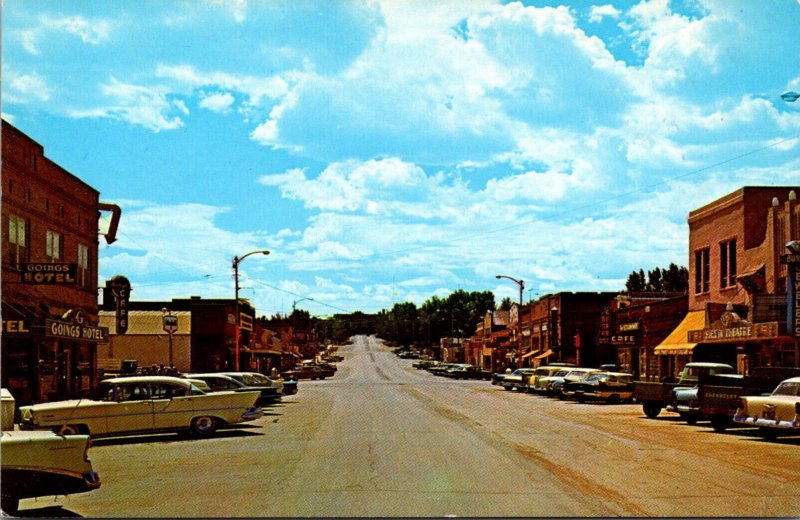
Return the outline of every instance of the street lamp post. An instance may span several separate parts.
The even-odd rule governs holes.
[[[247,257],[256,254],[260,254],[267,255],[271,253],[267,250],[257,250],[246,253],[240,257],[236,256],[233,258],[232,265],[234,270],[235,290],[235,371],[240,371],[240,324],[239,301],[239,296],[238,269],[239,263]]]
[[[497,279],[505,278],[511,280],[519,286],[519,304],[517,320],[517,333],[519,353],[519,364],[521,367],[522,361],[522,334],[521,313],[523,301],[523,294],[525,285],[523,280],[505,275],[496,275]]]

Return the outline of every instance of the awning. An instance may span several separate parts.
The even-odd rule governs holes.
[[[530,351],[523,355],[522,358],[522,359],[526,359],[540,352],[540,350],[536,350],[534,351]]]
[[[676,328],[657,346],[654,351],[656,355],[690,355],[697,343],[688,343],[688,331],[702,329],[705,327],[705,311],[690,311]]]
[[[534,360],[540,360],[550,356],[554,353],[553,352],[551,349],[549,349],[547,350],[541,354],[535,357]]]
[[[763,277],[763,271],[765,267],[764,262],[754,267],[751,267],[740,270],[736,277],[738,279],[744,279],[752,277],[761,274]]]

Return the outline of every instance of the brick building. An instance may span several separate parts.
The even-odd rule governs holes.
[[[659,360],[654,351],[685,317],[688,309],[688,294],[669,297],[659,297],[652,295],[634,295],[619,295],[613,307],[608,309],[608,326],[602,326],[598,341],[610,343],[617,353],[616,362],[622,371],[631,373],[639,380],[657,380],[659,376]]]
[[[98,326],[98,308],[97,304],[99,213],[105,210],[113,211],[112,224],[105,236],[107,244],[113,242],[120,213],[118,206],[100,203],[98,191],[46,157],[42,146],[6,121],[2,121],[2,366],[2,386],[8,388],[19,404],[84,396],[93,387],[96,364],[96,345],[107,340],[107,330]]]
[[[170,301],[130,301],[128,305],[129,327],[124,335],[114,333],[115,303],[110,290],[105,288],[103,302],[100,313],[101,324],[110,329],[108,345],[101,345],[98,350],[99,365],[109,370],[117,367],[122,360],[137,360],[140,366],[157,365],[169,365],[171,355],[175,368],[183,372],[235,371],[235,344],[236,332],[234,299],[175,298]],[[272,356],[271,350],[257,340],[255,328],[255,309],[241,299],[238,307],[242,317],[240,370],[247,371],[274,366],[261,359]],[[172,335],[170,352],[170,338],[163,328],[164,309],[177,318],[177,331]]]
[[[675,373],[689,360],[720,361],[732,364],[741,373],[747,373],[755,366],[800,366],[797,342],[787,331],[787,268],[781,261],[787,242],[800,238],[800,216],[796,196],[800,187],[785,186],[781,187],[744,187],[689,213],[689,298],[687,318],[677,327],[673,338],[656,348],[656,353],[664,356],[664,374]]]

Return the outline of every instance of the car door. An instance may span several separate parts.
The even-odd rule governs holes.
[[[184,386],[164,382],[152,385],[153,423],[154,430],[174,430],[188,427],[193,417],[193,398]]]
[[[107,433],[120,433],[152,430],[153,423],[153,409],[150,397],[149,384],[142,382],[122,383],[116,385],[115,392],[115,402],[108,404],[106,411]]]

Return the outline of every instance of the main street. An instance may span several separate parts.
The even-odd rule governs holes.
[[[656,420],[645,419],[638,405],[580,404],[509,392],[483,381],[452,381],[412,368],[410,360],[399,359],[376,338],[359,337],[338,351],[345,357],[333,379],[300,382],[298,394],[287,398],[258,421],[219,432],[210,439],[186,440],[174,434],[97,440],[89,453],[103,482],[101,489],[81,495],[21,501],[21,515],[106,517],[433,516],[637,516],[797,516],[800,511],[800,438],[766,442],[752,432],[735,429],[720,435],[704,425],[689,426],[666,414]]]

